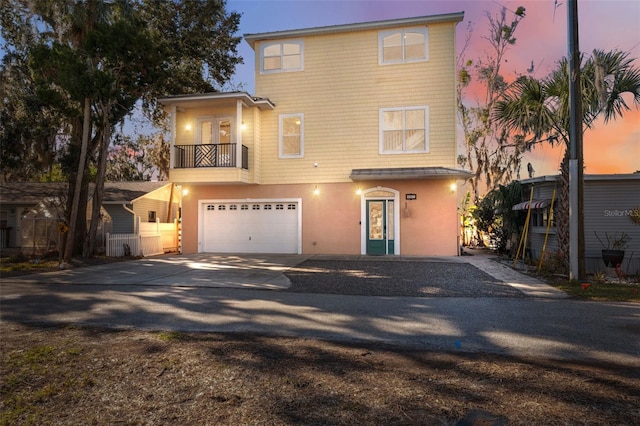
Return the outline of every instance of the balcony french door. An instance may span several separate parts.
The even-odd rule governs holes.
[[[231,146],[233,129],[231,117],[217,117],[209,116],[197,119],[196,134],[195,144],[203,145],[196,152],[195,163],[196,167],[227,166],[231,165],[232,160],[235,156],[231,154],[227,148]],[[221,145],[227,147],[226,149],[221,149]]]

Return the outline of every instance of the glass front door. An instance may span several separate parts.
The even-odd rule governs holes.
[[[372,255],[379,255],[394,254],[394,200],[367,200],[367,254]]]

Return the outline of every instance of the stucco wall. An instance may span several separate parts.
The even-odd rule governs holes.
[[[188,195],[183,198],[183,253],[198,253],[198,216],[199,200],[234,199],[302,199],[302,253],[307,254],[361,254],[362,227],[366,226],[366,220],[361,217],[363,198],[355,192],[358,188],[362,190],[379,186],[399,191],[400,254],[404,256],[451,256],[457,254],[458,219],[456,212],[456,194],[450,190],[451,181],[446,180],[417,180],[413,181],[379,181],[373,182],[316,184],[320,194],[314,195],[315,184],[284,185],[210,186],[193,186],[188,188]],[[404,200],[407,193],[416,194],[416,200]]]

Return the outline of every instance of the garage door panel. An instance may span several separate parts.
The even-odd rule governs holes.
[[[202,214],[204,215],[202,236],[204,252],[256,253],[298,253],[298,237],[299,233],[298,212],[298,203],[276,201],[270,202],[232,202],[203,204]]]

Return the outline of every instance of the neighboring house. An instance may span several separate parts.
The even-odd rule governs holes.
[[[33,237],[23,242],[23,226],[27,226],[30,230],[36,228],[34,220],[38,219],[38,224],[48,221],[57,221],[62,215],[63,207],[62,200],[66,199],[66,191],[67,185],[63,183],[42,183],[21,182],[0,184],[0,248],[20,248],[24,245],[33,248]],[[46,237],[46,241],[39,243],[48,247],[51,239]],[[28,216],[31,222],[27,225],[25,220]],[[44,233],[54,235],[55,230]]]
[[[606,243],[606,235],[612,238],[626,233],[630,238],[629,245],[626,249],[622,268],[629,274],[640,274],[640,225],[633,223],[630,217],[634,209],[640,208],[640,174],[603,174],[601,175],[584,175],[584,227],[585,249],[585,270],[590,273],[602,271],[605,265],[601,255],[602,246],[598,238]],[[533,187],[533,200],[531,204],[531,214],[527,245],[533,258],[539,260],[543,248],[551,206],[553,191],[557,186],[557,176],[543,176],[520,181],[523,187],[523,201],[512,208],[516,210],[522,210],[524,216],[528,209],[531,187]],[[552,221],[545,251],[545,260],[558,250],[555,221]]]
[[[105,188],[102,205],[111,218],[112,223],[111,232],[116,234],[121,233],[136,233],[136,218],[140,218],[140,222],[147,222],[170,223],[177,219],[180,196],[176,190],[174,185],[168,182],[159,182],[142,181],[138,182],[127,182],[105,183]]]
[[[67,197],[67,183],[46,183],[20,182],[0,184],[0,227],[3,239],[0,247],[21,249],[25,252],[38,253],[56,248],[58,241],[57,225],[64,220],[65,201]],[[140,217],[140,222],[148,222],[153,214],[157,222],[172,222],[177,217],[179,202],[179,195],[173,191],[174,186],[167,182],[120,182],[105,184],[104,196],[102,205],[101,224],[109,224],[101,229],[108,232],[131,233],[135,232],[136,216]],[[87,220],[91,219],[91,201],[88,202]],[[174,202],[169,204],[169,198],[173,198]]]
[[[387,254],[411,256],[458,255],[459,219],[457,213],[457,186],[471,174],[457,168],[455,30],[464,13],[451,14],[245,35],[245,39],[255,51],[255,96],[242,92],[180,95],[159,99],[171,116],[171,155],[170,180],[181,187],[183,252],[215,252],[335,254]]]

